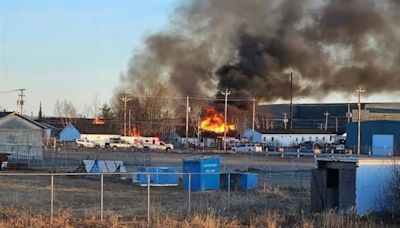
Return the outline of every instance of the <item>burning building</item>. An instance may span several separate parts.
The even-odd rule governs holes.
[[[230,132],[235,130],[235,126],[232,124],[228,123],[227,122],[225,126],[225,122],[223,114],[218,112],[213,106],[206,107],[206,111],[200,123],[200,129],[206,132],[208,132],[218,134],[223,134],[225,130],[226,132]]]

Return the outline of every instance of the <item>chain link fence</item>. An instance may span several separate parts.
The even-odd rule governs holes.
[[[90,174],[84,173],[14,173],[0,172],[0,188],[2,192],[0,201],[2,207],[11,207],[17,210],[24,210],[52,217],[56,214],[70,213],[72,216],[85,218],[91,216],[100,220],[116,215],[122,220],[130,220],[134,219],[151,221],[166,216],[181,219],[200,214],[206,214],[210,212],[223,216],[231,217],[246,218],[255,213],[267,210],[293,210],[299,212],[309,210],[310,184],[310,173],[307,169],[293,171],[266,171],[258,173],[258,186],[254,189],[243,191],[235,190],[228,186],[228,188],[211,191],[194,192],[189,189],[183,190],[181,182],[183,175],[189,175],[190,180],[195,173],[178,173],[180,181],[178,186],[162,187],[151,186],[150,177],[153,173],[147,173],[148,181],[146,186],[142,187],[132,181],[137,173],[127,173],[123,174],[111,173]],[[210,175],[221,175],[219,174],[206,174]]]

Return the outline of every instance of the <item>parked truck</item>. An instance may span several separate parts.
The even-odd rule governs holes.
[[[87,139],[76,139],[76,144],[77,142],[78,147],[83,148],[81,147],[90,148],[95,148],[100,146],[96,143]]]
[[[142,145],[144,149],[148,149],[163,150],[167,151],[175,149],[174,148],[172,144],[169,144],[162,141],[157,141],[153,143],[144,143],[140,144]]]
[[[126,148],[134,149],[135,147],[134,145],[127,141],[120,138],[111,138],[109,143],[108,144],[109,148],[110,148],[115,151],[115,150],[120,149],[128,149]]]

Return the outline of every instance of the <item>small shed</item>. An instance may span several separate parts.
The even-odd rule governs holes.
[[[342,157],[338,158],[317,158],[317,168],[312,171],[311,186],[311,207],[313,211],[320,211],[328,209],[334,209],[341,212],[348,212],[354,210],[357,214],[362,215],[372,212],[378,213],[382,211],[382,206],[389,180],[392,176],[395,165],[400,165],[400,160],[395,160],[387,158],[355,157]]]
[[[31,160],[41,160],[43,157],[43,144],[42,140],[45,133],[45,126],[22,115],[20,115],[14,112],[0,112],[0,153],[10,153],[10,159],[16,159],[20,162]]]

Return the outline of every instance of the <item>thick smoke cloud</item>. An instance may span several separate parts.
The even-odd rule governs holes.
[[[155,82],[164,84],[172,94],[187,95],[212,95],[223,89],[228,88],[238,96],[253,96],[270,100],[281,98],[287,99],[289,95],[289,71],[294,72],[294,92],[297,96],[322,97],[332,91],[353,92],[358,85],[364,86],[370,94],[385,91],[397,91],[400,78],[400,6],[399,0],[332,0],[328,1],[308,0],[278,0],[274,1],[256,0],[192,0],[183,2],[176,9],[169,28],[146,37],[144,49],[136,53],[130,62],[124,83],[130,89],[149,87]]]

